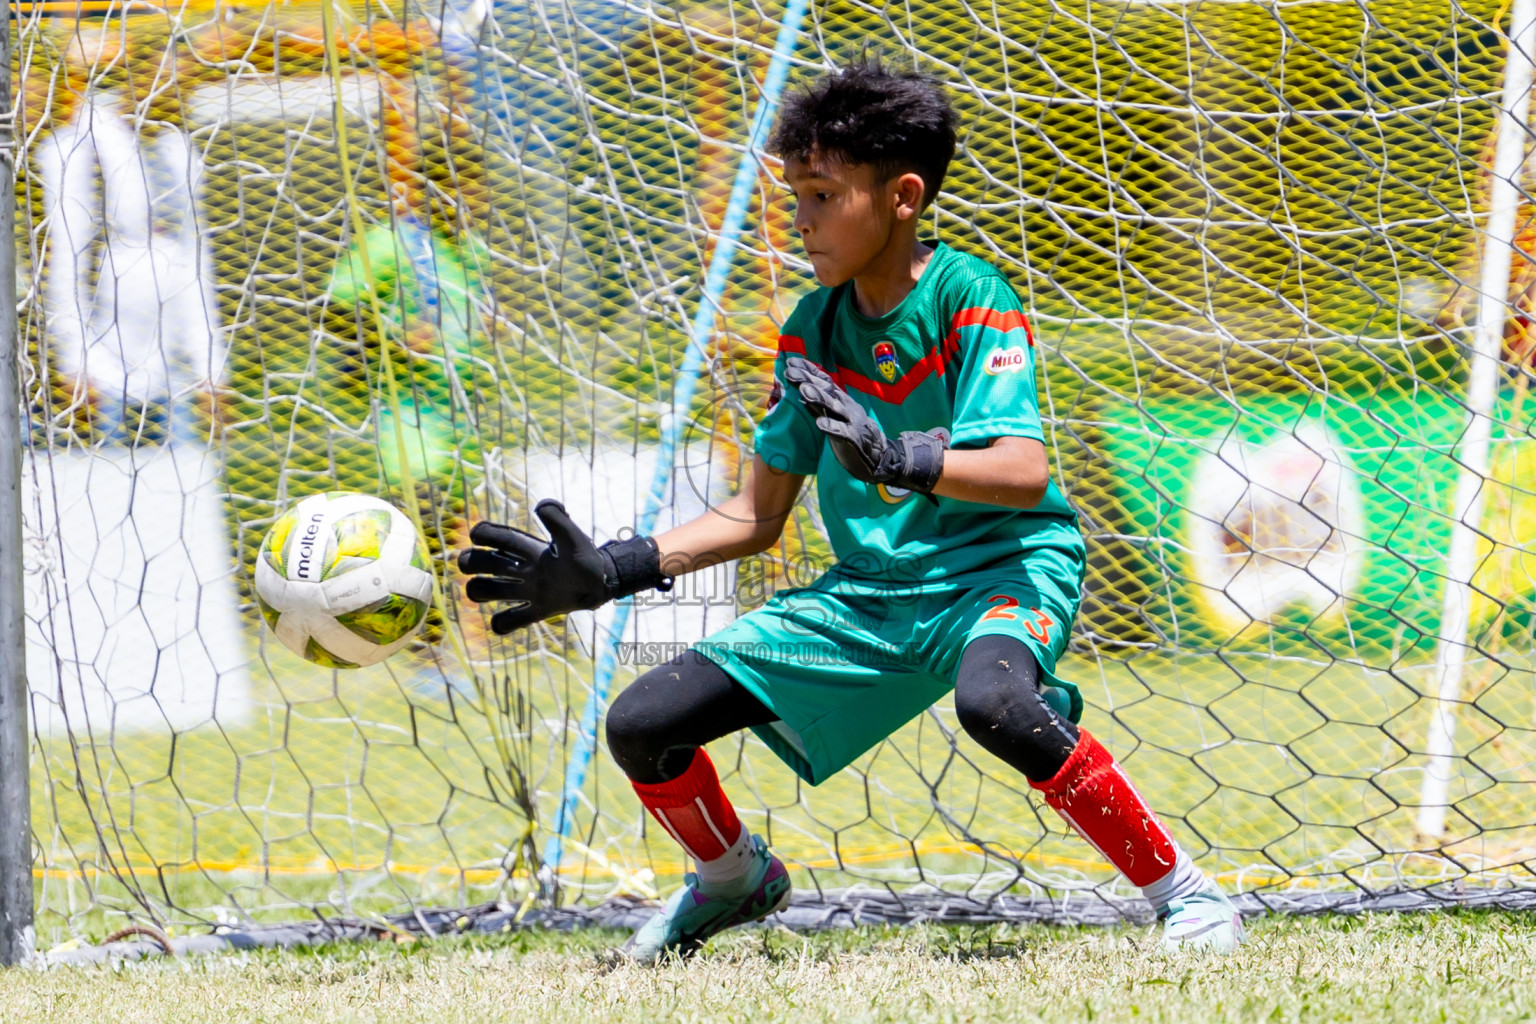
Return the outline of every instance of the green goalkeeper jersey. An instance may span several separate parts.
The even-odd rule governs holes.
[[[801,301],[782,329],[768,411],[757,429],[754,448],[769,466],[792,473],[816,476],[822,515],[841,573],[874,581],[918,582],[1044,557],[1055,562],[1064,556],[1080,576],[1085,552],[1074,514],[1053,480],[1036,508],[1025,510],[922,495],[857,480],[842,467],[793,386],[784,383],[784,360],[796,354],[822,366],[892,438],[903,431],[941,431],[952,448],[981,448],[997,437],[1016,436],[1044,441],[1036,391],[1033,337],[1016,294],[1003,276],[987,262],[938,244],[915,287],[894,310],[874,320],[856,311],[852,285],[819,289]]]

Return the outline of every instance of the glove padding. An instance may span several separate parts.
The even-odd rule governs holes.
[[[793,356],[786,361],[784,375],[787,381],[796,387],[803,403],[816,419],[816,426],[825,433],[840,464],[854,477],[868,483],[883,484],[929,494],[940,479],[945,445],[941,438],[927,432],[904,431],[893,442],[856,401],[846,394],[821,367],[801,357]]]
[[[460,552],[458,563],[461,572],[471,575],[465,587],[465,597],[474,602],[511,601],[517,606],[494,614],[490,623],[492,630],[501,635],[576,610],[592,610],[607,602],[652,587],[670,589],[670,579],[661,573],[659,551],[653,538],[638,536],[596,547],[589,536],[573,523],[560,501],[544,500],[533,510],[550,536],[548,541],[513,527],[481,521],[471,529],[470,540],[476,547]]]

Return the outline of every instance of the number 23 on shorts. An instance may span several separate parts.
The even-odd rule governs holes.
[[[1018,600],[1006,594],[993,594],[986,599],[994,606],[981,616],[981,621],[992,620],[1004,620],[1017,621],[1020,616],[1014,610],[1021,608]],[[1049,633],[1055,622],[1046,612],[1034,607],[1028,607],[1027,612],[1032,613],[1032,617],[1026,617],[1024,627],[1031,637],[1042,643],[1048,644],[1050,640]]]

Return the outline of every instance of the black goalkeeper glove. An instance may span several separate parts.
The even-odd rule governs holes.
[[[631,595],[647,588],[671,589],[671,578],[661,572],[659,550],[653,538],[640,536],[595,547],[589,536],[572,522],[561,502],[545,499],[533,510],[551,537],[546,541],[514,527],[481,521],[472,528],[469,539],[477,546],[459,553],[459,570],[470,576],[465,588],[466,597],[473,602],[511,601],[517,606],[495,613],[490,624],[493,631],[501,635],[571,611],[594,609],[611,600]]]
[[[796,387],[805,406],[816,418],[816,426],[825,433],[840,464],[853,476],[867,483],[885,484],[929,495],[941,476],[945,445],[942,439],[930,433],[904,431],[893,442],[856,402],[842,390],[824,370],[805,359],[794,355],[786,361],[784,377]]]

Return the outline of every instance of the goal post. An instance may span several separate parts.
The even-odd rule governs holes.
[[[22,456],[25,449],[19,377],[23,361],[18,342],[14,205],[0,204],[0,254],[0,965],[15,965],[31,958],[33,942],[33,842],[30,811],[30,778],[29,693],[26,676],[22,574]],[[14,180],[15,136],[10,118],[0,121],[0,181],[11,187]],[[0,26],[0,65],[10,68],[12,48],[11,18]],[[13,109],[10,74],[0,84],[0,112]]]
[[[1511,304],[1511,272],[1516,260],[1530,260],[1533,254],[1519,252],[1516,242],[1520,209],[1527,178],[1522,170],[1532,161],[1531,92],[1536,79],[1536,1],[1516,0],[1510,6],[1501,107],[1489,176],[1489,195],[1478,288],[1478,313],[1468,357],[1465,433],[1461,436],[1451,513],[1453,517],[1434,677],[1437,692],[1426,741],[1429,763],[1424,774],[1418,824],[1421,835],[1437,841],[1444,833],[1455,746],[1456,703],[1460,700],[1472,610],[1472,584],[1478,558],[1478,528],[1486,504],[1494,410],[1502,371],[1503,342]]]

